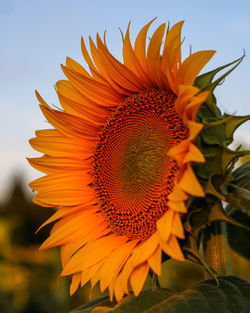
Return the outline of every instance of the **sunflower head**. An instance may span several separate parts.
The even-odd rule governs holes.
[[[36,131],[36,137],[30,140],[31,146],[45,155],[38,158],[28,159],[32,166],[46,174],[29,185],[38,192],[33,201],[39,205],[58,208],[52,217],[41,226],[56,221],[49,237],[43,244],[42,248],[61,246],[62,271],[61,276],[72,275],[71,294],[90,280],[92,288],[100,281],[101,292],[108,287],[111,299],[115,296],[118,301],[132,288],[135,295],[139,294],[150,269],[160,276],[163,256],[182,260],[197,252],[187,243],[194,230],[209,222],[209,213],[198,227],[192,225],[192,218],[195,210],[190,209],[206,203],[204,196],[211,186],[210,176],[202,177],[202,173],[211,168],[204,166],[206,152],[211,148],[206,140],[207,124],[204,122],[209,110],[215,120],[222,119],[211,102],[212,82],[211,76],[197,78],[198,74],[213,55],[215,51],[202,51],[192,54],[183,61],[181,57],[181,29],[184,22],[179,22],[165,33],[165,23],[159,26],[146,44],[147,32],[152,21],[141,29],[133,47],[131,43],[128,26],[123,45],[123,62],[119,62],[108,50],[106,42],[97,34],[96,45],[90,37],[90,55],[82,39],[82,50],[83,56],[89,67],[88,71],[69,57],[62,68],[67,78],[56,83],[56,89],[62,110],[52,108],[36,93],[44,115],[53,128]],[[206,205],[210,213],[212,206]]]

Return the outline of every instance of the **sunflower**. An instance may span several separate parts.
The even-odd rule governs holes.
[[[204,192],[192,168],[193,164],[206,160],[194,141],[204,125],[196,121],[196,114],[200,106],[208,98],[209,91],[202,91],[193,85],[198,74],[216,51],[201,51],[192,54],[182,62],[181,57],[181,32],[183,21],[176,24],[165,33],[165,24],[160,25],[153,34],[146,48],[146,37],[151,21],[141,29],[132,48],[128,26],[123,43],[123,63],[119,62],[109,51],[106,44],[105,35],[103,41],[97,33],[96,45],[90,37],[91,56],[88,52],[82,38],[81,44],[83,56],[89,67],[89,71],[68,57],[62,69],[68,80],[61,80],[56,83],[56,90],[62,109],[51,108],[36,91],[42,112],[53,128],[36,131],[36,137],[30,140],[31,147],[45,155],[41,157],[28,159],[31,165],[47,175],[33,181],[30,185],[37,193],[33,201],[37,204],[48,207],[59,207],[55,214],[41,226],[56,221],[47,240],[43,244],[41,248],[61,247],[62,272],[60,276],[72,275],[71,294],[79,287],[90,281],[92,289],[99,281],[101,292],[108,288],[111,300],[114,296],[118,301],[132,289],[135,295],[139,295],[149,270],[161,276],[162,254],[183,261],[184,256],[178,239],[185,239],[183,220],[187,211],[187,201],[190,196],[204,197]]]

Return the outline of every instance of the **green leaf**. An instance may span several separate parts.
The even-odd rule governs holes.
[[[230,148],[224,147],[223,151],[222,152],[221,159],[222,169],[225,174],[227,168],[230,164],[232,162],[240,158],[241,156],[248,155],[250,154],[250,150],[239,151],[235,151],[228,149]]]
[[[250,313],[250,283],[247,281],[234,276],[221,276],[218,278],[219,282],[219,287],[215,279],[209,279],[196,284],[184,291],[175,293],[167,289],[147,290],[141,293],[138,297],[128,296],[113,307],[101,306],[102,301],[99,302],[99,306],[96,306],[96,302],[91,308],[90,304],[77,309],[71,312],[84,313],[102,313],[106,312],[119,313]]]
[[[215,75],[222,70],[238,62],[240,63],[244,57],[244,56],[232,62],[220,67],[216,68],[216,69],[201,75],[197,77],[194,84],[200,88],[200,89],[204,89],[210,86]],[[234,66],[234,68],[230,70],[230,72],[235,68]],[[238,65],[239,64],[235,65],[238,66]],[[226,72],[227,76],[229,73],[227,74]],[[220,80],[221,82],[221,79]]]
[[[240,58],[230,63],[220,67],[214,70],[204,74],[197,77],[195,81],[195,85],[199,87],[202,91],[204,90],[208,90],[211,92],[206,101],[200,108],[197,115],[198,119],[200,119],[204,122],[207,122],[203,120],[208,118],[211,115],[217,119],[221,119],[221,113],[217,106],[216,105],[216,99],[213,93],[214,89],[220,84],[221,84],[226,77],[239,65],[246,55],[244,53],[243,56]],[[232,65],[235,64],[233,67],[213,82],[212,81],[215,75],[222,70]],[[205,107],[206,107],[207,112],[203,112]],[[207,113],[210,112],[209,114]]]
[[[168,289],[163,289],[148,290],[144,291],[137,297],[132,295],[125,297],[122,301],[111,308],[112,303],[107,302],[107,297],[99,303],[94,302],[87,305],[73,311],[70,313],[102,313],[102,312],[99,308],[104,306],[105,310],[110,309],[107,311],[103,311],[103,312],[122,313],[142,313],[142,312],[167,298],[175,292]]]
[[[225,124],[225,135],[228,140],[229,140],[229,145],[233,140],[233,135],[236,129],[242,124],[250,119],[250,115],[244,116],[235,116],[224,113],[223,118],[225,121],[224,126]]]
[[[203,140],[206,144],[211,145],[216,144],[220,146],[223,146],[223,143],[228,141],[228,140],[225,134],[225,129],[223,124],[219,125],[217,125],[212,127],[206,128],[203,130],[202,134],[202,138]]]
[[[236,251],[245,258],[250,259],[250,240],[249,242],[250,234],[250,230],[245,229],[231,224],[227,224],[227,235],[228,243],[231,248]],[[250,228],[250,217],[242,212],[229,206],[228,206],[226,210],[228,215],[235,220],[244,225]]]
[[[222,186],[222,191],[232,207],[236,208],[246,213],[250,216],[250,161],[248,161],[231,173],[233,179]]]

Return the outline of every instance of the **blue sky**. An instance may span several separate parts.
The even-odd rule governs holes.
[[[29,147],[28,140],[33,136],[36,129],[47,128],[47,124],[39,109],[33,90],[38,90],[48,103],[58,104],[54,87],[55,82],[60,79],[64,79],[60,66],[68,55],[84,65],[81,55],[80,42],[81,34],[86,40],[90,34],[94,38],[97,32],[102,33],[107,29],[107,40],[109,48],[116,57],[121,60],[122,45],[119,29],[125,30],[129,21],[132,20],[131,31],[131,39],[133,40],[141,27],[154,17],[158,17],[151,28],[151,32],[161,23],[170,21],[170,26],[181,20],[185,20],[183,31],[184,42],[183,47],[183,56],[188,56],[190,44],[193,51],[212,49],[218,50],[216,54],[205,70],[210,70],[227,63],[241,56],[244,48],[247,56],[239,67],[228,77],[223,85],[218,88],[216,94],[219,105],[223,111],[240,115],[249,114],[250,104],[250,0],[224,1],[164,0],[129,0],[125,1],[101,0],[0,0],[0,84],[1,88],[0,97],[1,114],[0,119],[0,139],[1,143],[0,164],[0,199],[5,195],[14,173],[19,172],[26,182],[40,176],[40,173],[31,168],[24,158],[39,155]],[[250,125],[248,123],[237,132],[238,140],[249,142]]]

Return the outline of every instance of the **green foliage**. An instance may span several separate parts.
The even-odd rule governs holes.
[[[98,301],[91,302],[86,305],[72,311],[71,313],[100,313],[104,312],[121,313],[202,313],[248,313],[250,310],[250,283],[244,280],[234,276],[222,276],[218,278],[219,282],[219,287],[215,280],[211,279],[200,282],[196,284],[184,291],[175,293],[171,290],[165,289],[147,290],[143,292],[137,297],[131,295],[126,297],[118,304],[108,302],[108,298],[103,298]]]
[[[222,188],[227,199],[232,207],[242,211],[250,216],[250,161],[248,161],[232,172],[232,180],[225,184]]]
[[[227,236],[228,242],[231,248],[236,251],[241,255],[249,260],[250,260],[250,240],[249,242],[250,234],[250,230],[245,229],[241,227],[235,226],[237,225],[228,224],[227,227]],[[250,228],[250,216],[236,209],[232,208],[228,205],[227,211],[228,215],[240,223]]]
[[[250,174],[242,173],[242,169],[231,173],[237,160],[242,156],[249,154],[250,151],[231,150],[228,146],[232,143],[235,130],[243,123],[250,119],[250,116],[237,116],[226,114],[222,115],[217,105],[216,99],[213,93],[215,87],[222,83],[226,76],[230,73],[240,64],[244,56],[230,63],[197,77],[195,83],[202,91],[209,90],[211,94],[200,108],[197,114],[197,122],[203,123],[204,127],[202,131],[196,139],[197,143],[205,158],[206,162],[196,164],[194,167],[195,172],[202,186],[206,193],[206,197],[202,198],[190,197],[188,204],[188,214],[185,221],[186,238],[182,244],[182,248],[187,258],[203,265],[212,276],[216,277],[216,274],[211,267],[211,262],[206,262],[201,254],[200,250],[201,242],[205,246],[205,237],[209,239],[209,233],[213,229],[213,225],[208,227],[207,226],[216,221],[224,221],[239,227],[245,226],[233,218],[233,216],[228,216],[222,206],[222,201],[227,201],[242,210],[249,206],[250,194],[245,185],[250,181]],[[231,68],[214,81],[213,80],[216,74],[229,67]]]

